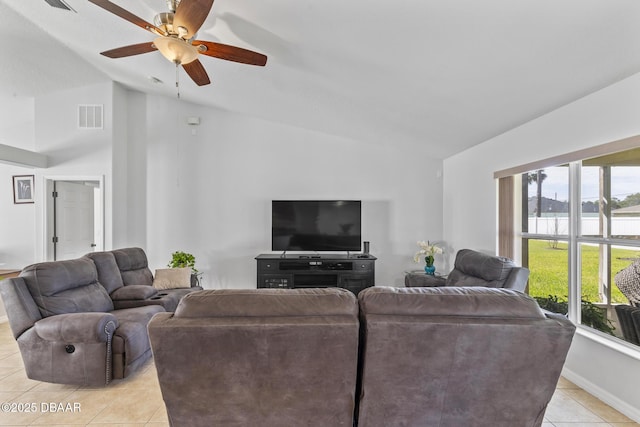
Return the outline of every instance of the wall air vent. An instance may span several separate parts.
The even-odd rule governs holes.
[[[66,10],[72,11],[77,13],[74,9],[67,4],[64,0],[45,0],[50,6]]]
[[[103,105],[88,105],[78,105],[78,127],[81,129],[103,129]]]

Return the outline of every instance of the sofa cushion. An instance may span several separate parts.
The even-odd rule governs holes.
[[[135,248],[126,248],[114,250],[112,251],[121,274],[124,285],[147,285],[151,286],[153,281],[153,276],[148,267],[148,262],[147,257],[143,249],[133,247]]]
[[[409,288],[373,287],[359,293],[360,311],[371,315],[434,316],[463,316],[476,318],[499,317],[537,319],[545,319],[544,314],[534,299],[523,293],[508,289],[448,287],[415,287]]]
[[[151,351],[147,327],[148,323],[155,314],[166,311],[159,305],[149,305],[147,306],[116,310],[112,312],[118,321],[119,325],[114,333],[112,343],[113,365],[113,378],[120,378],[126,377],[132,372],[140,368],[151,355]]]
[[[85,255],[93,261],[96,266],[98,276],[98,280],[105,288],[110,295],[113,291],[124,286],[121,274],[114,256],[112,252],[95,252]]]
[[[155,277],[153,281],[153,286],[157,289],[164,289],[187,288],[191,288],[191,276],[192,272],[191,268],[188,267],[184,268],[178,268],[156,269],[155,272]]]
[[[78,259],[41,263],[32,265],[25,268],[20,275],[26,284],[43,317],[66,313],[89,312],[108,312],[113,310],[113,303],[106,290],[97,280],[97,271],[95,265],[91,259],[82,257]]]
[[[454,269],[449,274],[446,282],[446,286],[456,286],[460,287],[471,286],[496,287],[502,287],[515,265],[513,261],[507,258],[503,257],[492,256],[468,249],[462,249],[457,253],[454,265]]]
[[[358,311],[354,293],[340,288],[316,288],[314,289],[250,289],[246,290],[230,289],[205,290],[190,293],[184,296],[176,309],[175,316],[192,318],[205,317],[247,317],[248,310],[255,317],[312,316],[357,315]]]

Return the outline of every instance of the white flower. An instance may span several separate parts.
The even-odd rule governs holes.
[[[443,249],[435,244],[432,244],[428,241],[418,241],[417,244],[420,249],[414,256],[414,262],[420,262],[421,259],[425,257],[432,256],[436,254],[443,254]]]

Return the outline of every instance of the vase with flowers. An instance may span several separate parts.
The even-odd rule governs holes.
[[[443,254],[443,249],[436,244],[432,244],[428,241],[418,241],[417,244],[420,249],[416,253],[414,256],[414,262],[419,262],[424,256],[425,266],[424,268],[427,275],[435,275],[434,254]]]

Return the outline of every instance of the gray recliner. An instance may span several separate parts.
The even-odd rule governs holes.
[[[185,296],[174,313],[163,313],[154,317],[149,325],[149,334],[161,389],[171,426],[178,427],[243,426],[278,427],[286,426],[353,427],[357,373],[359,325],[357,301],[354,294],[344,289],[326,288],[322,289],[288,289],[206,290]]]
[[[453,269],[446,278],[438,276],[418,275],[405,275],[405,287],[430,287],[447,286],[470,287],[475,286],[512,289],[525,292],[529,274],[528,268],[518,267],[510,258],[489,255],[469,249],[463,249],[457,252]]]
[[[99,283],[95,265],[91,259],[83,257],[79,259],[34,264],[25,268],[17,278],[6,279],[0,283],[0,293],[5,306],[11,329],[19,347],[28,377],[35,380],[56,383],[94,386],[108,384],[111,380],[127,377],[145,363],[152,356],[146,327],[154,314],[166,311],[158,305],[115,310],[111,299],[105,288]]]
[[[361,348],[362,368],[358,426],[366,427],[419,426],[458,427],[464,426],[487,427],[536,427],[541,425],[547,405],[553,395],[575,331],[575,326],[563,316],[542,311],[534,299],[520,292],[506,289],[447,287],[396,288],[375,287],[361,291],[359,297],[363,338]]]

